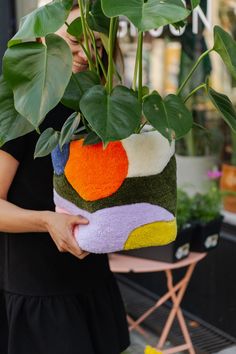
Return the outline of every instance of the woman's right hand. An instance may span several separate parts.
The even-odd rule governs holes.
[[[78,225],[86,225],[89,223],[88,220],[81,216],[77,216],[66,214],[48,211],[45,215],[45,222],[47,230],[51,236],[57,247],[60,252],[69,252],[81,260],[85,258],[89,253],[81,249],[75,239],[73,232],[74,228]]]

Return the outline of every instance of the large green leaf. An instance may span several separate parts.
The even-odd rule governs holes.
[[[103,33],[105,33],[107,36],[109,33],[110,19],[104,15],[101,5],[101,0],[96,0],[92,3],[91,8],[87,15],[87,22],[91,30],[98,32]]]
[[[67,143],[70,142],[72,136],[75,132],[80,122],[80,115],[76,112],[74,112],[66,121],[63,126],[61,130],[60,141],[59,139],[59,144],[61,148]]]
[[[92,145],[97,144],[101,142],[101,138],[94,132],[93,131],[89,133],[88,134],[85,138],[83,144],[84,145]]]
[[[46,46],[35,42],[31,42],[19,44],[8,49],[5,54],[3,61],[4,76],[11,86],[13,90],[16,110],[23,115],[36,129],[44,119],[47,113],[58,104],[62,97],[69,81],[71,76],[72,66],[72,55],[69,47],[65,41],[60,37],[54,34],[51,34],[46,37]]]
[[[179,97],[172,94],[167,96],[163,101],[162,97],[156,92],[148,96],[144,100],[144,105],[143,107],[145,116],[150,123],[165,137],[170,141],[174,139],[179,139],[182,137],[192,128],[193,120],[191,112],[188,110],[182,101]]]
[[[1,111],[0,118],[0,146],[6,143],[6,142],[24,135],[34,130],[34,127],[23,117],[15,110],[13,97],[13,93],[7,83],[1,75],[0,80],[0,113]]]
[[[95,132],[101,137],[102,141],[106,144],[110,141],[114,141],[124,139],[133,133],[140,124],[141,116],[141,105],[138,100],[128,88],[121,86],[115,87],[110,96],[108,95],[104,87],[99,85],[95,86],[85,93],[80,102],[80,108],[83,114]]]
[[[20,29],[16,34],[9,42],[9,46],[11,46],[19,43],[19,42],[40,37],[45,37],[47,34],[56,32],[64,23],[66,20],[72,7],[73,0],[54,0],[48,4],[39,8],[38,8],[26,16],[21,20]]]
[[[81,72],[74,74],[72,74],[70,81],[66,89],[63,97],[61,101],[64,105],[78,112],[80,108],[79,105],[80,100],[85,92],[92,87],[100,84],[100,79],[96,73],[91,71],[87,71],[85,72]]]
[[[215,25],[214,30],[214,45],[213,50],[215,50],[221,57],[224,63],[232,76],[236,79],[236,43],[230,35],[230,34],[225,31],[220,27]]]
[[[60,133],[52,128],[48,128],[41,134],[39,139],[38,140],[36,145],[34,154],[34,158],[43,157],[51,153],[59,143]]]
[[[165,25],[175,23],[181,21],[190,15],[190,11],[186,9],[182,1],[182,0],[117,0],[113,2],[111,7],[111,0],[102,0],[102,7],[105,15],[109,17],[113,17],[123,15],[127,17],[140,31],[145,31],[158,28]]]
[[[201,0],[191,0],[191,5],[192,9],[196,8],[200,3]]]
[[[71,23],[67,29],[67,32],[71,35],[77,38],[77,39],[81,39],[82,35],[83,37],[83,33],[82,22],[81,17],[78,17]]]
[[[208,86],[207,91],[210,99],[213,104],[222,117],[232,130],[236,132],[236,111],[232,103],[229,98],[225,95],[217,92],[213,89],[209,87]]]

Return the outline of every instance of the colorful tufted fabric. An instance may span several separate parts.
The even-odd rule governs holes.
[[[77,215],[82,215],[89,219],[89,225],[75,227],[75,236],[81,248],[91,253],[104,253],[137,248],[162,245],[172,242],[175,238],[177,233],[175,216],[176,198],[176,166],[174,154],[174,144],[170,145],[168,141],[156,131],[151,131],[140,134],[135,134],[121,141],[109,143],[105,150],[101,143],[90,146],[83,146],[83,140],[74,141],[64,147],[62,151],[57,147],[52,154],[52,158],[54,169],[54,200],[57,211]]]

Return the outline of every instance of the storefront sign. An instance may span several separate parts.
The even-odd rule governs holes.
[[[194,34],[197,34],[199,29],[199,19],[207,29],[210,30],[212,29],[212,5],[213,7],[212,1],[214,0],[207,0],[207,9],[205,14],[201,6],[199,6],[195,9],[194,9],[192,17],[192,30]],[[123,38],[129,33],[132,37],[136,37],[137,33],[135,27],[131,24],[130,28],[126,20],[121,20],[120,23],[119,38]],[[175,36],[180,36],[185,32],[185,28],[184,26],[181,30],[177,30],[174,26],[170,25],[169,28],[170,28],[170,32]],[[164,29],[165,28],[161,27],[157,29],[149,31],[152,37],[158,37],[162,35]]]

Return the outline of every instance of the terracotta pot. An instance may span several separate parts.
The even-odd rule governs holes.
[[[233,166],[225,164],[222,167],[222,175],[220,183],[220,188],[223,190],[236,192],[236,166]],[[227,211],[231,212],[236,213],[236,196],[230,195],[224,197],[224,209]]]

